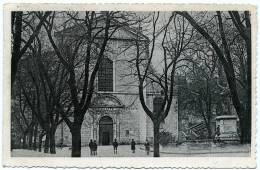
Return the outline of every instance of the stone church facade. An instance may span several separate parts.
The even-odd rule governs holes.
[[[99,145],[110,145],[114,139],[118,140],[120,144],[124,144],[129,143],[133,138],[138,143],[143,143],[146,139],[151,140],[153,139],[153,125],[150,119],[144,111],[139,100],[138,87],[138,82],[134,76],[130,74],[133,70],[129,64],[128,59],[135,57],[136,50],[132,43],[133,38],[137,35],[142,38],[139,40],[146,44],[148,40],[148,38],[135,29],[128,27],[123,27],[117,30],[109,42],[106,54],[106,56],[101,65],[96,80],[95,89],[95,93],[92,99],[92,103],[91,108],[86,112],[81,131],[82,145],[88,145],[90,139],[96,140]],[[175,92],[171,108],[166,120],[162,123],[161,130],[163,130],[171,133],[176,141],[178,138],[178,106],[176,94]],[[56,133],[56,142],[57,144],[61,142],[66,145],[71,145],[71,134],[68,127],[65,123],[61,123],[58,127]],[[155,90],[148,86],[145,92],[145,96],[146,102],[150,109],[153,110],[153,98],[159,94]]]

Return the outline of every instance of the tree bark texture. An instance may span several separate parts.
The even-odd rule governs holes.
[[[25,149],[26,149],[26,134],[24,134],[23,137],[22,148]]]
[[[33,140],[33,125],[29,130],[29,138],[28,147],[31,151],[32,148]]]
[[[74,157],[81,157],[81,126],[75,126],[77,127],[73,127],[72,131],[71,129],[72,139],[72,151],[71,156]]]
[[[34,137],[33,146],[33,150],[37,150],[37,143],[38,129],[38,123],[36,123],[34,129],[34,134],[33,132]]]
[[[159,144],[159,133],[160,123],[156,121],[154,123],[153,121],[154,127],[154,157],[160,157]]]
[[[56,150],[55,137],[56,128],[52,128],[50,131],[50,153],[52,154],[56,154]]]
[[[46,135],[44,147],[44,153],[49,153],[50,139],[50,132],[48,131],[47,130]]]
[[[39,136],[39,140],[38,151],[41,152],[42,148],[42,139],[44,135],[42,132]]]
[[[12,19],[13,21],[14,19],[14,24],[15,28],[14,33],[14,40],[12,56],[11,67],[11,84],[13,85],[15,78],[17,70],[18,64],[20,53],[21,44],[22,38],[21,39],[22,31],[22,18],[23,12],[13,12]]]

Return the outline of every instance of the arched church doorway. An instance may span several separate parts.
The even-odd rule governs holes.
[[[100,119],[99,124],[99,144],[102,145],[108,145],[112,144],[113,138],[113,121],[111,117],[107,116],[104,116]]]

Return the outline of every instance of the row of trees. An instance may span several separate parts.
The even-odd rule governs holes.
[[[34,150],[38,139],[40,150],[42,138],[45,134],[44,152],[56,153],[55,148],[55,135],[57,127],[63,121],[69,127],[72,137],[72,157],[81,157],[81,128],[85,114],[91,105],[91,100],[95,92],[95,80],[101,63],[109,47],[109,43],[116,31],[123,27],[140,27],[145,25],[147,29],[143,29],[143,33],[150,37],[144,42],[139,40],[144,37],[137,32],[133,38],[134,56],[127,62],[136,70],[130,73],[135,76],[138,83],[139,99],[144,110],[151,119],[154,126],[154,156],[159,157],[159,127],[169,113],[174,93],[175,77],[185,75],[185,79],[189,82],[191,88],[185,88],[196,102],[206,124],[210,122],[213,103],[224,95],[217,97],[220,91],[231,96],[232,101],[240,121],[241,137],[241,143],[250,142],[251,112],[251,34],[250,15],[248,11],[244,12],[202,12],[190,13],[183,11],[167,13],[153,12],[146,13],[120,12],[115,11],[105,12],[89,11],[85,12],[12,12],[12,121],[17,123],[20,127],[20,133],[24,139],[29,135],[29,148],[34,143]],[[163,92],[161,107],[157,110],[151,110],[145,100],[145,87],[154,84]],[[183,103],[188,100],[191,96],[183,96]],[[40,134],[37,129],[41,129]]]

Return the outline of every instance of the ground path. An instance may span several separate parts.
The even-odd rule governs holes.
[[[224,148],[213,148],[209,150],[196,150],[192,151],[189,149],[184,150],[183,148],[178,149],[178,147],[177,147],[170,152],[162,152],[160,155],[163,157],[188,157],[193,156],[191,157],[201,156],[205,157],[212,156],[229,156],[233,157],[248,156],[250,155],[249,148],[249,147],[245,145],[245,146],[230,147]],[[118,154],[114,154],[113,151],[113,147],[111,146],[99,146],[98,149],[98,153],[97,157],[145,157],[150,156],[152,158],[153,154],[151,151],[150,155],[146,155],[145,151],[143,150],[142,146],[138,145],[136,148],[136,152],[132,153],[130,149],[130,145],[120,145],[118,148]],[[65,147],[61,149],[61,148],[57,147],[56,152],[58,153],[54,154],[48,154],[31,150],[19,149],[14,149],[11,154],[12,156],[17,157],[70,157],[71,153],[71,151],[69,147]],[[90,152],[88,147],[82,147],[82,157],[88,157],[90,156]]]

